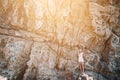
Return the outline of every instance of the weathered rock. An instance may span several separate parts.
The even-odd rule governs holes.
[[[85,73],[94,78],[92,80],[119,80],[120,78],[120,39],[120,1],[118,0],[59,0],[34,0],[36,1],[30,0],[0,0],[0,75],[6,76],[10,80],[43,80],[77,80],[79,73],[77,57],[77,52],[79,48],[84,47],[85,49],[84,57],[85,61]]]
[[[79,76],[79,80],[92,80],[94,79],[86,74],[82,74],[84,75]]]
[[[0,74],[1,74],[7,77],[11,80],[20,78],[21,77],[22,79],[22,74],[23,74],[27,66],[26,63],[29,59],[30,51],[30,46],[32,45],[32,41],[27,41],[23,39],[13,37],[0,35],[0,45],[3,45],[1,46],[0,47],[2,48],[1,50],[1,54],[0,52],[1,56],[1,62],[0,60],[1,65],[0,69],[1,73]]]
[[[0,76],[0,80],[7,80],[7,78],[2,76]]]

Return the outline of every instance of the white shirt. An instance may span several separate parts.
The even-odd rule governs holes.
[[[80,62],[84,62],[83,56],[83,52],[80,52],[78,56],[79,57],[78,60]]]

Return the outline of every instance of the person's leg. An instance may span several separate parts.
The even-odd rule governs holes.
[[[82,72],[82,65],[80,61],[79,63],[79,67],[81,74]]]
[[[84,63],[82,62],[80,62],[80,71],[83,75],[84,71]]]
[[[81,72],[83,75],[84,71],[84,63],[82,61],[80,65],[81,67]]]
[[[82,62],[82,71],[84,74],[84,62]]]

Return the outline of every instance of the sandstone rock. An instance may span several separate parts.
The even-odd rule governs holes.
[[[79,80],[92,80],[94,79],[86,74],[82,74],[84,75],[79,76]]]
[[[84,57],[85,61],[85,71],[89,76],[84,76],[86,78],[93,77],[94,80],[120,80],[120,66],[119,64],[120,58],[120,6],[119,8],[120,0],[59,0],[34,0],[36,1],[30,0],[0,0],[0,75],[5,76],[11,80],[77,80],[77,76],[79,75],[79,71],[77,57],[77,51],[82,47],[86,48]]]
[[[30,47],[32,43],[32,41],[28,41],[21,39],[13,37],[6,36],[0,35],[0,41],[1,43],[0,44],[3,46],[0,46],[2,49],[1,57],[2,56],[1,60],[1,64],[2,66],[0,67],[2,70],[1,69],[1,74],[2,74],[7,77],[11,80],[16,79],[21,76],[21,73],[23,73],[26,67],[26,62],[28,61],[30,52],[28,51],[30,51]]]
[[[0,76],[0,80],[7,80],[7,78],[2,76]]]
[[[26,80],[26,77],[31,75],[27,75],[30,74],[31,70],[37,70],[37,72],[32,73],[37,75],[35,75],[37,78],[41,76],[44,77],[44,75],[52,75],[50,76],[55,75],[54,72],[54,70],[51,70],[55,68],[56,64],[56,60],[57,56],[56,58],[57,55],[48,47],[47,43],[39,43],[35,42],[32,47],[30,58],[31,59],[27,62],[28,68],[25,74],[25,79],[23,80]]]

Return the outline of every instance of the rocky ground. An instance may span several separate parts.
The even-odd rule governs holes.
[[[0,76],[0,80],[5,77],[10,80],[120,80],[120,0],[14,0],[0,0]],[[84,54],[85,64],[85,75],[81,75],[78,67],[78,63],[77,58],[78,60],[77,51],[82,47],[86,48]]]

